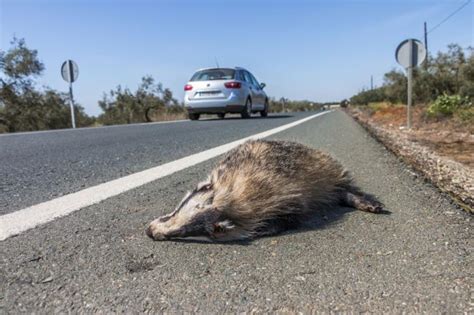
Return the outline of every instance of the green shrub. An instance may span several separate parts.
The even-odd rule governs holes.
[[[439,96],[427,109],[428,116],[452,116],[456,112],[464,108],[468,108],[472,105],[467,97],[462,97],[459,95],[445,95],[447,94]]]
[[[385,99],[385,89],[384,87],[381,87],[370,90],[365,90],[350,98],[350,103],[356,105],[368,105],[369,103],[378,102],[383,102]]]

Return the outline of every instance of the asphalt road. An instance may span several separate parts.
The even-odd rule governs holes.
[[[81,210],[0,243],[0,313],[101,312],[195,312],[208,313],[294,311],[321,311],[461,313],[474,312],[472,217],[455,206],[450,199],[420,178],[343,113],[335,111],[277,134],[270,138],[297,141],[330,152],[350,170],[361,187],[379,197],[391,214],[378,215],[342,208],[317,215],[310,228],[239,244],[217,244],[197,242],[153,242],[143,234],[147,223],[157,216],[171,210],[187,190],[204,178],[217,160],[213,159]],[[303,116],[296,115],[279,119],[232,120],[131,127],[85,131],[90,141],[83,140],[81,149],[89,152],[78,157],[73,175],[60,174],[70,168],[62,168],[53,176],[43,172],[37,180],[26,172],[21,180],[11,177],[3,187],[9,197],[2,196],[5,212],[36,202],[42,198],[27,187],[31,179],[43,193],[58,186],[57,194],[80,189],[79,178],[88,185],[152,166],[278,125]],[[52,134],[0,138],[2,160],[15,158],[19,174],[42,154],[30,154],[17,159],[14,152],[27,152],[29,146],[49,153],[50,159],[74,148],[73,139],[79,141],[80,132],[60,132],[54,139],[63,141],[52,153],[45,147],[54,140],[37,141],[42,137],[49,138]],[[33,193],[25,201],[13,201],[16,190]],[[122,166],[99,162],[105,157],[110,161],[127,159]],[[111,145],[108,140],[127,138],[132,143]],[[5,153],[3,148],[6,142],[16,151]],[[83,172],[91,172],[90,167],[96,170],[87,177],[80,177]],[[61,178],[55,186],[47,180]],[[121,136],[105,135],[119,130]],[[13,171],[2,166],[2,174]],[[67,181],[70,186],[62,190]]]
[[[0,179],[0,215],[17,210],[117,178],[158,165],[238,139],[306,117],[310,113],[295,113],[290,115],[274,115],[267,119],[254,118],[250,120],[232,119],[220,120],[216,119],[184,122],[121,126],[33,133],[34,134],[0,135]]]

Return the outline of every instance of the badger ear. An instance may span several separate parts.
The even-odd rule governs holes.
[[[196,190],[197,192],[200,191],[208,190],[212,188],[212,184],[210,180],[210,179],[205,180],[207,181],[200,182],[197,186]]]
[[[217,235],[225,233],[235,228],[235,226],[231,221],[227,219],[227,220],[220,221],[216,223],[214,223],[213,228],[214,228],[213,233],[213,234]]]

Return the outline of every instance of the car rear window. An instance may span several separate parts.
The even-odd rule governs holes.
[[[204,70],[196,72],[192,77],[190,81],[199,81],[220,80],[227,80],[234,79],[235,74],[235,70],[231,69],[207,69],[209,70]]]

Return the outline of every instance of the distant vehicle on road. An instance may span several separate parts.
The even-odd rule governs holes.
[[[267,95],[263,90],[265,83],[259,83],[249,71],[243,68],[236,67],[234,68],[211,68],[198,70],[191,78],[184,88],[185,92],[184,101],[185,106],[188,112],[189,119],[194,120],[198,120],[201,114],[216,114],[221,119],[225,117],[226,113],[240,113],[242,118],[249,118],[252,113],[259,112],[262,117],[267,117],[269,108]]]

